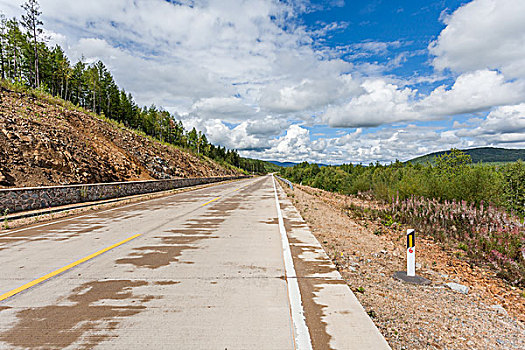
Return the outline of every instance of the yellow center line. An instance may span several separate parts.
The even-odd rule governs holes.
[[[221,198],[222,197],[217,197],[213,199],[201,205],[201,206],[205,206]]]
[[[218,200],[223,197],[217,197],[213,199],[201,205],[201,206],[205,206],[213,202]],[[238,191],[242,189],[247,186],[243,186],[241,187],[240,187],[236,189],[229,193],[232,193]]]
[[[39,278],[27,283],[22,286],[0,295],[0,302],[8,298],[25,290],[45,281],[66,271],[74,267],[98,256],[112,249],[117,247],[138,237],[142,234],[136,234],[124,240],[103,249],[83,258],[63,267],[56,270]]]

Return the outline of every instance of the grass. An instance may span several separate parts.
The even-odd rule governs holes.
[[[5,230],[9,229],[9,225],[7,216],[9,212],[9,209],[5,209],[3,214],[4,218],[3,227]]]
[[[347,209],[356,217],[367,220],[373,220],[380,219],[384,227],[391,227],[398,222],[415,229],[425,235],[430,236],[445,247],[456,247],[460,250],[454,253],[457,257],[479,265],[485,265],[495,270],[498,276],[513,285],[525,287],[525,225],[522,219],[490,205],[477,207],[464,201],[460,202],[450,201],[441,202],[420,197],[413,197],[403,201],[398,200],[390,204],[377,209],[364,207],[351,203]],[[378,229],[373,234],[380,235],[382,230]]]

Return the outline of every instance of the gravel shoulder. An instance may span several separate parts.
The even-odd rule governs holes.
[[[357,217],[347,209],[350,203],[361,205],[374,205],[357,198],[340,195],[304,186],[295,186],[294,191],[284,186],[286,192],[359,300],[393,349],[525,349],[525,296],[524,291],[506,284],[488,269],[471,265],[462,259],[459,251],[445,249],[435,242],[420,234],[417,237],[417,274],[433,282],[427,286],[417,286],[404,283],[392,278],[394,272],[406,270],[405,227],[398,225],[386,227],[379,222]],[[450,289],[445,285],[452,282],[469,287],[468,295]]]

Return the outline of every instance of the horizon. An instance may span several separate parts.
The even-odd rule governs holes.
[[[436,154],[443,153],[451,152],[453,148],[449,149],[444,149],[435,151],[428,153],[423,154],[406,160],[394,159],[387,162],[379,162],[383,165],[386,165],[394,163],[397,161],[399,161],[403,163],[407,163],[417,159]],[[475,150],[486,149],[509,150],[525,150],[525,148],[510,148],[487,146],[482,147],[476,147],[470,148],[458,149],[459,151],[464,152]],[[366,166],[367,164],[362,162],[352,162],[333,164],[334,163],[312,162],[307,162],[311,164],[316,164],[322,166],[339,166],[343,164],[361,165]],[[288,163],[296,165],[301,163],[305,161],[292,162],[294,161],[284,161],[266,160],[262,160],[264,161],[274,163],[274,162],[283,163]],[[368,164],[373,164],[372,162]]]
[[[525,149],[525,3],[518,0],[432,1],[423,5],[414,0],[401,5],[383,1],[249,1],[172,1],[158,0],[129,2],[120,0],[108,4],[99,0],[87,4],[62,0],[39,0],[48,45],[60,44],[73,63],[84,56],[87,63],[102,60],[112,73],[119,85],[132,94],[140,105],[157,105],[174,114],[185,126],[204,132],[212,143],[238,150],[242,157],[289,162],[305,161],[326,164],[392,162],[395,158],[403,161],[452,148],[465,149],[488,147]],[[0,0],[0,11],[8,17],[20,17],[22,0]]]

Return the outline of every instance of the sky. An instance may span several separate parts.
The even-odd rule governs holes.
[[[93,0],[87,1],[39,0],[48,44],[62,46],[73,63],[82,58],[87,62],[102,60],[114,76],[119,86],[132,93],[139,105],[157,105],[171,112],[189,128],[195,127],[206,134],[212,143],[238,150],[242,156],[268,160],[317,162],[328,164],[404,161],[434,151],[488,146],[525,149],[525,1],[521,0],[325,0]],[[20,17],[22,0],[0,0],[0,11],[9,17]]]

